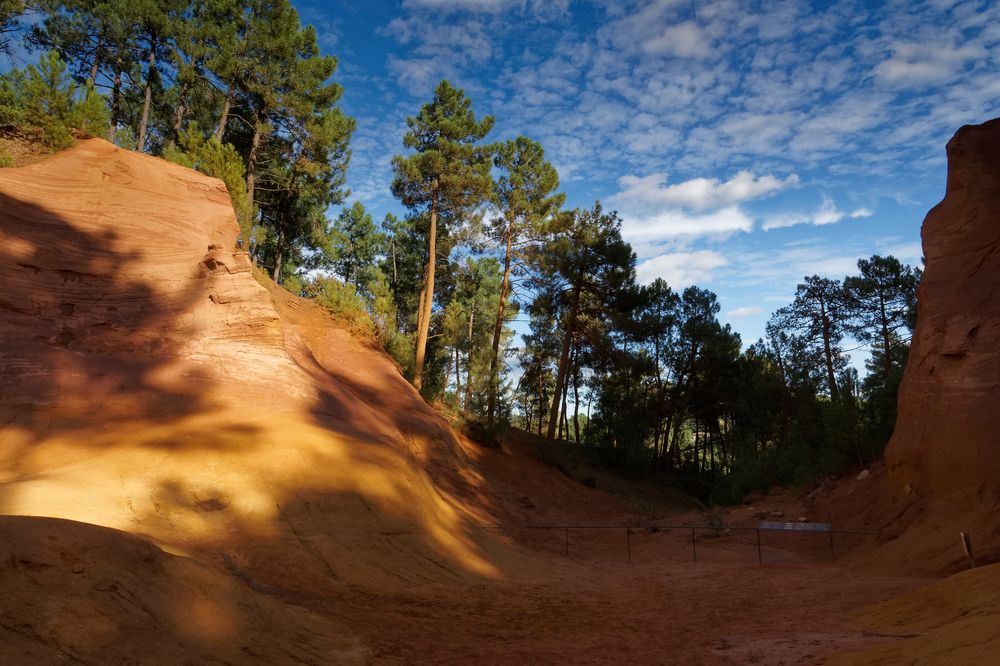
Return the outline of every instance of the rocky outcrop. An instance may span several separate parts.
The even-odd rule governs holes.
[[[457,500],[441,492],[442,483],[468,488],[467,453],[445,419],[429,408],[381,350],[338,327],[326,311],[254,276],[247,255],[237,247],[238,227],[225,185],[192,170],[93,139],[28,167],[0,170],[0,514],[50,516],[143,534],[162,547],[198,554],[258,587],[296,594],[337,591],[347,584],[404,585],[411,577],[459,576],[492,571]],[[405,544],[383,539],[383,533],[402,535]]]
[[[1000,502],[1000,430],[997,423],[1000,400],[1000,118],[980,125],[962,127],[947,145],[948,175],[945,199],[929,212],[921,228],[926,269],[919,289],[917,324],[899,396],[899,411],[895,430],[885,454],[893,486],[904,494],[940,495],[957,491],[972,491],[986,503]]]

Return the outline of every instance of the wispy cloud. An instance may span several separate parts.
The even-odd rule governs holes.
[[[625,217],[622,233],[626,239],[638,241],[673,238],[687,236],[724,236],[739,232],[749,232],[753,227],[753,219],[738,207],[732,206],[704,214],[690,214],[680,209],[668,210],[646,217]]]
[[[894,43],[892,56],[875,67],[874,73],[881,80],[891,85],[903,87],[920,87],[940,83],[959,77],[963,72],[967,63],[984,58],[987,54],[986,50],[979,44],[932,44],[908,42]]]
[[[831,198],[824,198],[822,204],[815,210],[809,213],[789,213],[770,216],[763,221],[762,227],[764,231],[801,225],[823,226],[837,223],[847,218],[855,219],[869,217],[874,214],[870,209],[860,208],[849,213],[839,210]]]
[[[748,171],[741,171],[727,181],[721,181],[717,178],[696,178],[672,185],[666,185],[667,174],[657,173],[642,177],[627,175],[619,178],[619,184],[623,189],[609,199],[613,202],[627,202],[631,205],[640,205],[653,207],[674,206],[700,211],[718,208],[762,198],[799,182],[798,176],[794,174],[782,179],[769,175],[755,176]]]
[[[637,278],[642,283],[648,283],[657,278],[662,278],[675,289],[683,288],[695,284],[703,284],[711,278],[716,269],[726,266],[729,262],[722,254],[712,251],[705,250],[693,252],[679,252],[660,255],[644,261],[637,266]]]
[[[742,307],[738,307],[723,314],[727,319],[737,319],[755,316],[764,313],[764,308],[757,306],[746,306]]]

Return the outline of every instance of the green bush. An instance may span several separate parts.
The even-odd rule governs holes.
[[[14,166],[14,158],[7,150],[0,146],[0,168],[4,168]]]
[[[50,147],[63,148],[73,144],[72,130],[77,129],[92,135],[99,135],[105,132],[110,123],[106,102],[92,87],[88,86],[79,95],[75,83],[67,73],[66,65],[53,50],[41,56],[37,65],[29,65],[24,72],[14,71],[9,73],[0,88],[0,126],[12,127],[29,126],[42,129],[42,141]]]
[[[222,144],[213,137],[206,141],[196,124],[192,123],[187,132],[182,132],[179,146],[168,147],[163,154],[164,158],[181,165],[193,168],[206,175],[221,179],[227,187],[240,228],[241,234],[245,247],[249,247],[250,235],[253,216],[253,209],[246,190],[245,169],[242,158],[234,146],[230,144]]]
[[[83,88],[83,93],[72,106],[67,117],[67,124],[93,137],[106,135],[110,122],[110,116],[105,98],[98,93],[92,85],[88,85]]]
[[[312,281],[305,289],[307,295],[314,297],[319,304],[328,309],[335,318],[347,324],[352,331],[360,334],[375,335],[375,326],[370,317],[364,300],[359,296],[355,287],[344,283],[335,278],[321,277]]]
[[[8,79],[0,77],[0,127],[9,128],[22,126],[25,122],[24,106],[18,101],[18,95],[15,88],[18,84],[19,72],[11,72]]]

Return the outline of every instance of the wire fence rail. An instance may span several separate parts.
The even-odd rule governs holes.
[[[836,560],[834,534],[868,536],[884,538],[897,538],[899,534],[881,532],[833,529],[829,523],[778,523],[766,521],[757,526],[741,526],[702,524],[673,524],[612,524],[582,525],[576,524],[530,525],[489,525],[486,529],[505,530],[560,530],[564,532],[564,556],[569,556],[569,535],[571,530],[624,530],[627,560],[632,562],[631,535],[641,531],[650,532],[667,532],[673,530],[690,530],[693,561],[697,562],[697,531],[710,531],[716,534],[735,531],[754,532],[756,537],[756,547],[759,564],[763,564],[763,555],[761,539],[761,532],[779,532],[805,534],[825,533],[829,535],[829,545],[832,561]]]

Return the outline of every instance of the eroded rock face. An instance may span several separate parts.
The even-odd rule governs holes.
[[[948,175],[946,198],[929,212],[921,228],[926,267],[918,296],[918,321],[900,392],[897,425],[885,454],[893,484],[902,493],[907,486],[919,493],[943,493],[961,490],[1000,494],[1000,246],[1000,118],[980,125],[962,127],[947,145]]]
[[[282,327],[267,292],[252,278],[249,258],[235,247],[239,229],[224,184],[193,171],[95,139],[29,167],[0,170],[0,417],[4,423],[33,414],[36,419],[84,421],[139,417],[152,412],[186,411],[211,397],[203,389],[221,385],[227,374],[245,382],[274,385],[276,377],[285,377],[294,388],[297,369],[284,352]]]
[[[466,452],[445,419],[429,408],[381,350],[336,325],[328,312],[254,276],[247,255],[237,248],[238,225],[223,182],[165,161],[93,139],[30,166],[0,170],[0,514],[54,517],[142,534],[159,546],[202,557],[261,587],[296,594],[331,593],[349,583],[399,585],[456,570],[471,575],[494,569],[462,529],[467,520],[427,471],[463,490]],[[384,533],[432,535],[400,548],[381,551],[370,545]]]

